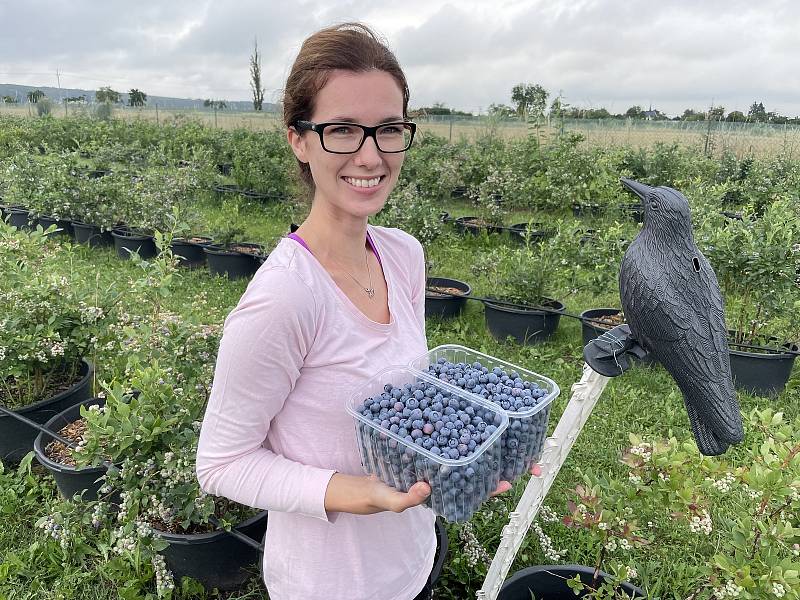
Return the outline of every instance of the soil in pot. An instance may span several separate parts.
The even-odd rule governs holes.
[[[530,600],[534,598],[538,600],[572,600],[585,596],[584,592],[577,597],[566,581],[578,575],[585,585],[591,585],[594,578],[594,568],[580,565],[548,565],[546,566],[532,566],[517,572],[503,584],[498,596],[498,600]],[[629,583],[622,583],[617,589],[616,598],[630,598],[645,597],[644,591]],[[611,576],[601,571],[599,576],[604,579]]]
[[[512,238],[524,243],[528,238],[533,242],[539,242],[554,235],[554,231],[546,229],[542,223],[532,222],[534,223],[519,223],[511,225],[508,230]]]
[[[225,592],[240,588],[252,575],[252,570],[247,568],[260,560],[260,554],[254,549],[225,532],[216,530],[213,525],[201,525],[184,532],[179,532],[177,527],[159,522],[150,523],[161,538],[171,544],[162,551],[168,566],[177,580],[184,576],[189,576],[198,581],[208,590],[216,588]],[[263,542],[267,523],[267,511],[262,511],[233,527],[259,543]],[[217,509],[218,519],[224,515],[227,520],[231,520],[230,513]]]
[[[581,321],[582,327],[583,347],[596,338],[617,326],[625,323],[624,316],[621,310],[617,308],[594,308],[582,312],[580,316],[593,321]],[[652,354],[647,354],[643,359],[633,358],[634,361],[646,365],[656,364],[658,362]]]
[[[85,467],[77,468],[71,449],[60,441],[51,438],[43,433],[38,433],[34,443],[34,449],[37,459],[52,475],[62,496],[70,500],[75,494],[83,494],[84,499],[91,500],[101,497],[99,491],[103,484],[97,480],[106,473],[106,467]],[[80,416],[81,406],[104,406],[105,400],[101,398],[92,398],[66,409],[48,421],[44,427],[75,443],[80,442],[87,428],[85,419]]]
[[[109,230],[102,230],[99,226],[77,222],[73,222],[73,228],[75,241],[80,244],[87,244],[90,248],[114,245],[114,239]]]
[[[124,260],[128,260],[132,252],[137,251],[139,256],[144,259],[151,259],[158,255],[158,250],[153,237],[146,234],[124,229],[115,229],[111,231],[118,257]]]
[[[548,339],[556,332],[561,316],[558,312],[543,311],[535,308],[527,309],[514,308],[489,301],[485,301],[485,317],[487,326],[492,336],[499,341],[504,341],[510,336],[519,343],[524,345],[538,343]],[[565,307],[561,302],[544,297],[538,305],[564,312]]]
[[[466,298],[471,294],[471,287],[465,282],[453,279],[432,277],[427,279],[425,298],[425,317],[452,318],[461,314],[466,304]]]
[[[478,236],[482,230],[486,230],[491,233],[496,233],[503,230],[479,217],[471,216],[466,216],[464,217],[459,217],[455,219],[456,228],[462,233],[471,233]]]
[[[206,256],[203,247],[212,243],[212,238],[201,236],[194,236],[187,239],[177,238],[173,240],[171,247],[174,255],[179,256],[179,266],[190,268],[196,268],[205,264]]]
[[[260,244],[234,243],[226,249],[212,245],[204,246],[209,272],[213,275],[224,276],[232,280],[252,277],[256,272],[262,263],[262,257],[264,249]]]
[[[86,399],[91,397],[91,384],[94,371],[92,365],[87,361],[83,360],[76,376],[71,379],[64,377],[53,377],[45,399],[13,410],[37,423],[43,424],[66,409]],[[33,448],[33,443],[39,431],[10,416],[0,414],[0,459],[9,462],[16,463]],[[4,406],[19,406],[19,398],[10,398],[5,390],[0,397],[0,403]],[[17,389],[8,377],[3,388]]]
[[[769,339],[765,345],[775,346],[775,350],[769,351],[741,348],[730,346],[730,363],[733,380],[736,389],[756,396],[774,397],[783,392],[790,377],[795,361],[796,355],[781,351],[784,349],[798,351],[800,345],[789,343],[782,345],[774,339]]]

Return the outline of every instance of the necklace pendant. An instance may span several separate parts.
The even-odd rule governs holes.
[[[375,293],[374,288],[364,288],[369,298],[373,298]]]

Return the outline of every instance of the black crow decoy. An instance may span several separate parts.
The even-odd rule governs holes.
[[[645,214],[643,228],[624,254],[620,269],[620,295],[626,323],[612,330],[586,346],[584,354],[592,368],[607,376],[619,375],[629,366],[631,355],[640,357],[646,352],[652,353],[673,377],[682,393],[698,449],[705,455],[720,455],[744,437],[741,414],[732,379],[723,300],[714,270],[694,243],[688,200],[679,192],[669,187],[652,187],[623,177],[622,184],[641,199]]]

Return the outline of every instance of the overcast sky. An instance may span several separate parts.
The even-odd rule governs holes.
[[[0,0],[0,83],[56,86],[56,69],[61,70],[61,86],[88,89],[109,85],[122,92],[136,86],[151,95],[238,100],[250,99],[248,60],[256,36],[261,50],[267,100],[277,100],[291,64],[303,39],[318,28],[343,20],[361,20],[381,32],[395,52],[409,79],[412,108],[439,102],[456,109],[485,112],[490,103],[510,103],[510,89],[518,82],[539,82],[555,96],[561,91],[568,104],[584,107],[603,107],[622,113],[631,105],[651,106],[674,116],[689,107],[704,111],[711,103],[746,113],[753,100],[762,100],[767,110],[792,116],[800,114],[800,2],[789,0],[665,0],[657,3],[634,0],[511,0],[438,2],[434,0],[351,0],[347,1],[199,0],[72,0],[68,1]]]

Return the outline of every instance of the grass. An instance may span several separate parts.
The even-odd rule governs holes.
[[[32,523],[47,513],[58,498],[51,478],[36,468],[30,476],[0,475],[0,514],[4,520],[0,532],[0,600],[34,599],[87,599],[108,600],[121,597],[126,575],[98,555],[58,557]],[[636,367],[620,378],[611,380],[564,464],[545,503],[563,516],[570,489],[580,482],[582,472],[591,471],[626,478],[618,459],[631,431],[645,436],[691,438],[688,420],[676,385],[662,368]],[[563,316],[557,334],[547,343],[525,347],[492,339],[485,327],[481,304],[472,301],[459,319],[444,321],[430,318],[427,325],[429,347],[445,343],[462,344],[554,378],[563,390],[550,415],[550,431],[554,428],[570,396],[570,386],[580,378],[583,367],[580,322]],[[684,598],[692,592],[696,567],[709,559],[714,550],[715,538],[701,539],[671,524],[667,516],[636,515],[641,520],[655,519],[660,543],[639,552],[644,565],[637,582],[654,598]],[[205,270],[180,272],[164,308],[182,314],[192,310],[206,322],[219,324],[235,305],[248,283],[210,277]],[[492,291],[488,280],[473,276],[468,267],[476,257],[500,243],[510,243],[500,236],[458,236],[453,232],[427,247],[428,257],[437,265],[431,275],[449,276],[468,281],[478,296]],[[459,525],[447,525],[452,549],[436,591],[436,599],[459,600],[474,596],[486,573],[485,566],[470,567],[459,544]],[[290,221],[301,222],[303,212],[285,205],[262,206],[247,202],[240,205],[237,219],[245,226],[247,239],[273,246],[288,230]],[[477,537],[491,556],[498,545],[501,531],[527,483],[522,479],[502,498],[490,501],[473,520]],[[113,249],[92,250],[78,247],[71,259],[91,263],[104,280],[124,282],[137,273],[134,264],[117,259]],[[594,556],[579,533],[554,524],[542,525],[556,548],[567,550],[563,563],[593,564]],[[599,294],[578,291],[565,299],[568,311],[576,313],[591,307],[619,305],[617,294],[612,290]],[[768,402],[791,417],[800,413],[800,374],[797,369],[787,391]],[[533,534],[529,534],[509,573],[533,564],[549,564]],[[235,600],[267,597],[256,576],[245,589],[223,597]],[[199,202],[198,209],[207,223],[220,217],[219,200],[209,197]],[[743,411],[768,403],[764,399],[740,395]],[[454,214],[469,211],[469,205],[455,201],[445,207]],[[146,310],[133,297],[128,302],[130,312]],[[508,222],[522,220],[530,214],[517,213]],[[565,297],[564,282],[556,282],[556,289]],[[569,225],[580,226],[580,222],[567,216]]]

